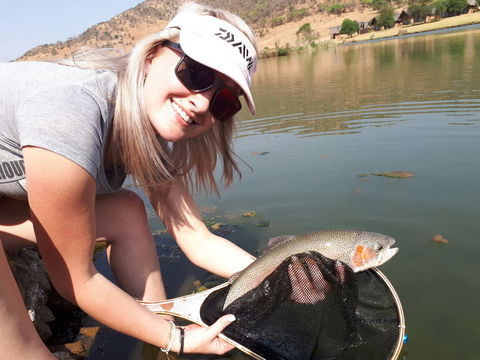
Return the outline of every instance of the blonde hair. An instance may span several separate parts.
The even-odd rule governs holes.
[[[232,183],[235,173],[241,178],[241,174],[232,145],[234,126],[233,118],[216,122],[214,126],[197,137],[177,142],[170,147],[155,131],[149,120],[144,107],[144,95],[143,88],[146,71],[146,60],[154,57],[160,45],[166,40],[174,40],[178,37],[179,29],[166,29],[149,36],[137,43],[130,54],[112,57],[96,51],[93,56],[87,54],[85,61],[79,56],[73,61],[75,65],[85,68],[97,68],[113,70],[118,76],[118,83],[115,104],[111,149],[116,165],[121,165],[126,173],[132,175],[134,182],[142,187],[147,194],[150,192],[149,188],[179,180],[190,188],[218,194],[218,186],[214,176],[214,170],[220,157],[222,164],[222,179],[226,188]],[[241,18],[225,10],[212,8],[191,2],[182,5],[177,11],[177,15],[182,12],[192,12],[199,15],[216,17],[232,24],[245,34],[256,48],[256,41],[253,31]]]

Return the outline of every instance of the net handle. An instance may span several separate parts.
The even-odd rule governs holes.
[[[197,324],[205,327],[209,326],[203,322],[200,316],[200,309],[203,302],[211,293],[219,290],[229,285],[228,281],[213,288],[194,294],[178,297],[173,299],[165,300],[157,302],[153,301],[137,301],[151,312],[161,315],[171,315]],[[219,337],[253,358],[257,360],[267,360],[240,344],[220,333]]]

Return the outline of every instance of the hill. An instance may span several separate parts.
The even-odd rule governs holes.
[[[359,0],[203,0],[202,3],[215,7],[221,7],[240,15],[257,33],[259,40],[259,49],[272,48],[276,46],[295,45],[297,38],[296,33],[302,24],[309,22],[319,41],[327,41],[329,37],[328,27],[340,25],[345,17],[360,21],[368,21],[374,16],[375,12],[362,7]],[[180,2],[173,0],[146,0],[136,6],[119,14],[108,21],[94,25],[78,36],[51,44],[40,45],[30,50],[17,60],[37,60],[68,57],[77,49],[83,46],[105,48],[121,48],[127,53],[137,41],[146,36],[163,28],[177,7]],[[338,15],[332,15],[325,11],[327,7],[338,3],[342,4],[348,12]]]

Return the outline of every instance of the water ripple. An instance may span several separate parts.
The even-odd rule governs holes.
[[[462,117],[461,121],[450,121],[449,125],[478,125],[478,118],[480,114],[480,99],[463,99],[461,100],[451,100],[416,102],[404,102],[398,103],[365,105],[358,109],[314,114],[296,113],[250,119],[239,122],[237,136],[241,137],[268,133],[274,134],[283,133],[290,133],[300,136],[309,136],[358,133],[362,128],[392,126],[405,121],[422,121],[422,116],[415,115],[436,114],[441,114],[445,117]]]

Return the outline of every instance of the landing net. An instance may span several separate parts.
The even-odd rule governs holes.
[[[221,315],[232,313],[238,319],[223,331],[224,335],[245,347],[247,351],[267,360],[327,360],[336,359],[375,360],[396,359],[401,348],[404,331],[404,321],[402,309],[398,298],[392,286],[381,272],[376,269],[355,273],[344,263],[331,260],[315,252],[306,252],[289,257],[253,289],[234,301],[223,311],[223,306],[230,287],[226,287],[209,295],[201,307],[200,314],[203,321],[209,325],[215,322]]]

